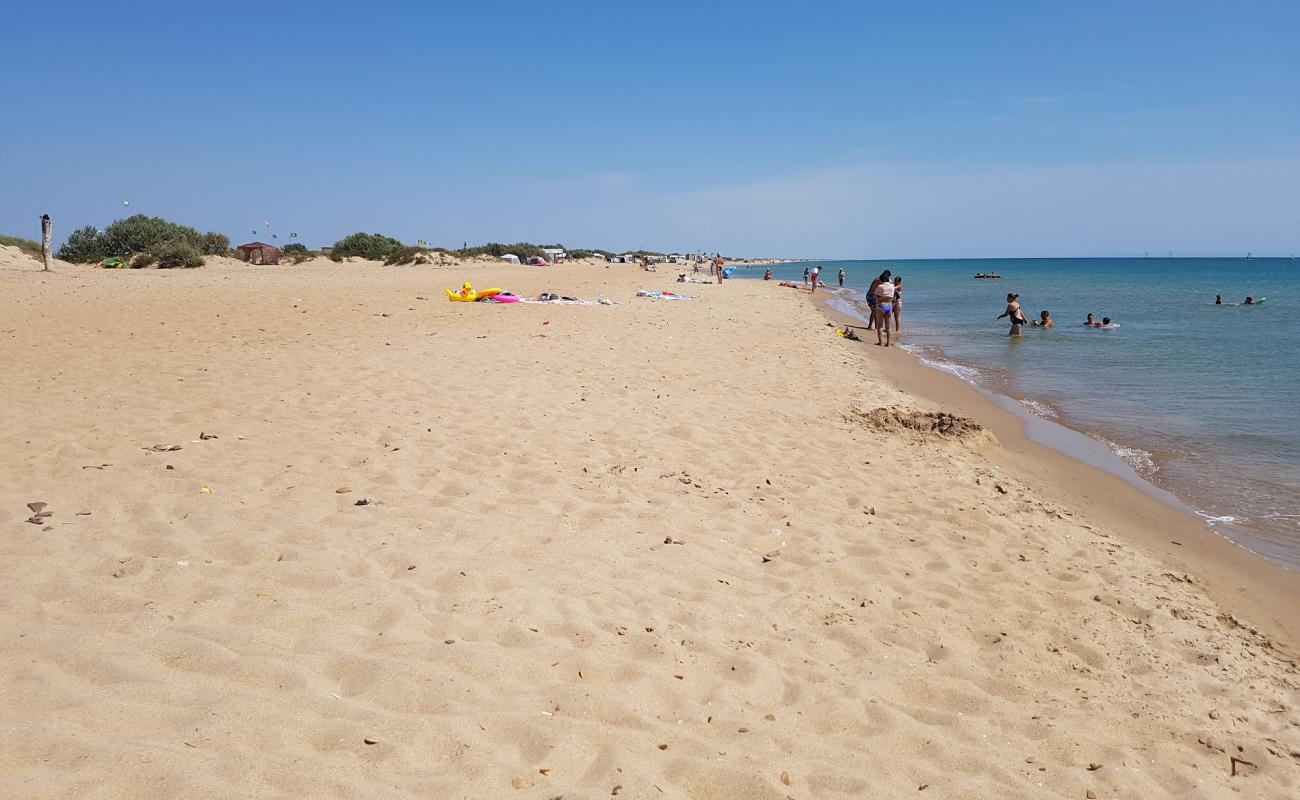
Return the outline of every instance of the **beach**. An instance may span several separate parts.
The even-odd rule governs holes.
[[[59,263],[52,274],[10,248],[0,248],[0,347],[8,379],[0,385],[0,507],[7,514],[0,571],[0,726],[8,734],[0,765],[13,797],[518,797],[522,798],[1199,797],[1293,798],[1300,793],[1300,576],[1257,558],[1117,479],[1026,440],[1018,420],[957,379],[921,367],[910,354],[835,337],[833,316],[805,292],[755,280],[682,286],[668,264],[649,274],[628,265],[527,267],[483,263],[406,267],[361,262],[255,267],[220,258],[195,271],[101,270]],[[615,305],[451,304],[443,292],[467,280],[529,296],[550,291]],[[690,302],[636,298],[637,289],[685,292]]]

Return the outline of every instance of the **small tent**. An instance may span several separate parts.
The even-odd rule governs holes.
[[[500,259],[508,263],[515,264],[520,264],[520,260],[517,255],[511,254],[505,254],[500,257]]]
[[[276,265],[280,264],[280,250],[273,245],[260,242],[254,242],[238,246],[238,249],[240,259],[251,264]]]

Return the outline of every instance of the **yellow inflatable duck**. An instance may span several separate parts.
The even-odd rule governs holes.
[[[489,288],[476,293],[473,289],[471,283],[466,281],[460,291],[455,291],[451,289],[445,289],[449,301],[458,302],[474,302],[478,300],[493,297],[503,292],[500,288]]]

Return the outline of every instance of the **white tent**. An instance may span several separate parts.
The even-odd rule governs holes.
[[[514,264],[519,264],[520,260],[517,255],[511,254],[505,254],[500,257],[503,261]]]

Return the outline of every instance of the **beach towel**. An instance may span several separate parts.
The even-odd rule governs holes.
[[[637,290],[637,297],[645,297],[654,299],[673,300],[692,300],[693,296],[677,294],[672,292]]]

